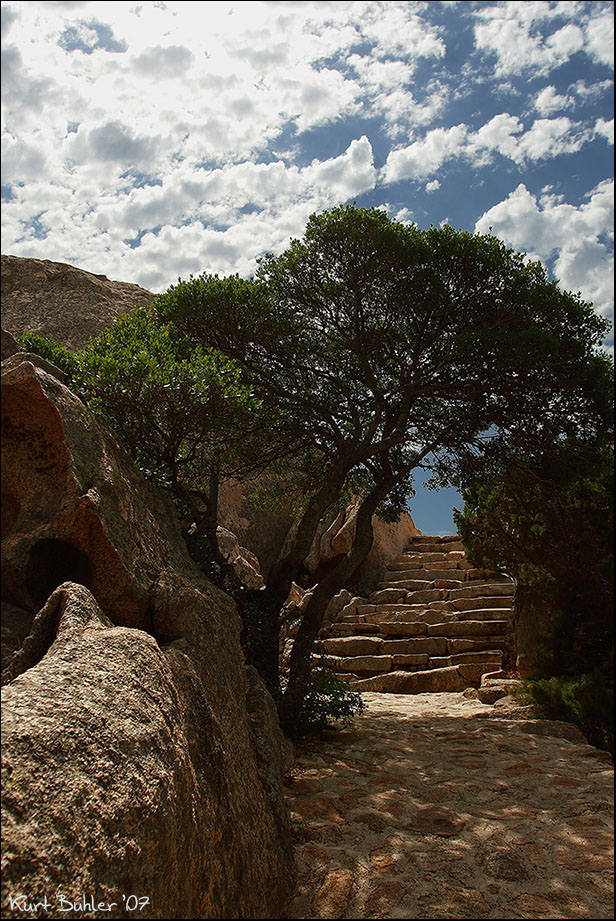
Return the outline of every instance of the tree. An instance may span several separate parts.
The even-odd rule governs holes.
[[[278,611],[302,565],[319,521],[354,475],[365,483],[354,544],[349,553],[316,587],[295,641],[286,696],[293,708],[300,706],[311,650],[329,600],[362,562],[372,543],[372,514],[393,490],[405,490],[415,467],[433,465],[443,471],[473,445],[479,445],[515,423],[531,433],[574,431],[589,412],[586,380],[605,327],[590,305],[549,281],[540,263],[529,262],[494,237],[454,231],[448,226],[425,231],[390,220],[382,210],[344,206],[310,217],[303,240],[293,240],[285,253],[264,257],[252,281],[204,276],[174,286],[154,305],[160,317],[197,346],[216,349],[236,363],[262,405],[275,416],[279,432],[301,432],[301,446],[317,463],[306,467],[307,499],[295,535],[285,554],[267,574],[265,591],[259,594],[270,636],[270,688],[277,683]]]
[[[146,307],[118,317],[112,327],[90,342],[76,356],[76,385],[91,408],[104,414],[146,476],[171,491],[174,496],[188,506],[197,526],[197,535],[202,534],[208,541],[215,566],[211,574],[218,582],[231,577],[231,571],[220,549],[217,536],[218,492],[221,477],[241,474],[242,462],[236,445],[241,437],[245,449],[259,414],[257,403],[240,381],[238,371],[230,360],[213,350],[196,347],[157,321],[151,309]]]
[[[611,681],[613,656],[613,446],[609,440],[609,425],[591,440],[568,439],[536,448],[532,454],[509,449],[497,457],[480,457],[466,464],[459,481],[465,503],[463,511],[454,515],[471,560],[477,566],[508,571],[517,581],[516,609],[507,663],[514,668],[518,663],[525,674],[536,677],[577,676],[598,669]]]

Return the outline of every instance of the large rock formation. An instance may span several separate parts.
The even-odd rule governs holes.
[[[399,555],[407,546],[411,538],[422,535],[420,531],[416,528],[409,513],[400,514],[398,521],[390,523],[373,516],[373,545],[368,555],[357,572],[355,581],[362,593],[369,594],[375,589],[378,582],[382,580],[391,559]],[[318,573],[338,557],[346,555],[350,550],[355,539],[357,515],[361,499],[356,496],[346,508],[335,516],[324,519],[313,541],[311,549],[305,561],[306,568],[312,573]]]
[[[150,899],[138,917],[164,918],[278,917],[292,884],[292,851],[281,789],[281,770],[286,756],[271,700],[254,672],[246,670],[238,639],[240,626],[233,602],[206,580],[189,558],[170,503],[145,481],[109,433],[59,380],[18,353],[3,364],[3,572],[14,632],[6,646],[10,657],[3,694],[3,843],[3,917],[22,917],[19,896],[38,903],[46,894],[52,903],[29,913],[30,917],[59,917],[59,892],[67,898],[92,897],[104,907],[62,912],[65,917],[129,917],[123,896]]]
[[[45,260],[1,255],[1,272],[3,308],[3,324],[15,337],[29,332],[50,336],[71,350],[83,346],[90,337],[99,334],[111,324],[118,313],[129,311],[139,304],[144,305],[153,302],[155,295],[138,285],[110,280],[104,275],[94,274],[67,264]]]

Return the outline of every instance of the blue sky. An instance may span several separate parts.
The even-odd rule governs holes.
[[[613,312],[613,4],[601,2],[216,2],[24,2],[2,4],[2,87],[3,97],[2,252],[63,261],[158,291],[182,277],[206,271],[250,275],[261,252],[282,250],[292,236],[300,236],[310,213],[346,201],[382,207],[399,220],[493,232],[514,247],[542,260],[564,287],[582,293],[605,316]],[[452,497],[429,493],[428,513],[421,492],[412,506],[419,528],[449,532]]]

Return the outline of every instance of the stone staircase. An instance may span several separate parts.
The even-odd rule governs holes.
[[[385,579],[368,601],[355,599],[343,609],[335,622],[328,627],[316,645],[322,661],[338,675],[348,678],[353,689],[398,693],[420,693],[428,691],[455,691],[478,685],[483,674],[500,670],[508,623],[513,607],[514,582],[506,576],[474,569],[466,559],[462,544],[457,536],[443,537],[422,536],[413,538],[406,552],[391,563]]]

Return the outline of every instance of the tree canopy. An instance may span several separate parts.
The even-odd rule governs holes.
[[[509,438],[544,443],[591,431],[601,411],[594,385],[601,360],[597,352],[606,325],[579,296],[560,290],[538,262],[530,262],[493,236],[454,231],[450,226],[425,230],[390,219],[383,210],[341,206],[310,217],[304,234],[279,255],[265,255],[252,279],[205,274],[173,285],[148,309],[120,319],[112,330],[83,353],[85,389],[91,401],[111,417],[145,471],[166,471],[171,485],[202,486],[206,472],[253,468],[285,474],[286,487],[302,500],[300,518],[283,555],[266,575],[266,588],[251,599],[268,650],[263,667],[270,689],[278,689],[278,613],[303,565],[321,518],[351,489],[360,494],[355,541],[349,553],[317,583],[295,640],[287,696],[300,702],[312,647],[329,600],[352,576],[372,545],[372,516],[385,502],[402,511],[417,467],[431,467],[452,481],[467,457]]]
[[[351,475],[360,473],[365,485],[354,546],[344,561],[318,585],[294,646],[295,665],[304,667],[328,599],[343,585],[371,547],[371,514],[391,491],[409,483],[413,468],[433,464],[443,471],[452,470],[467,450],[513,428],[530,436],[574,432],[593,411],[589,383],[605,325],[579,296],[560,290],[538,262],[529,262],[493,236],[458,232],[447,226],[425,230],[391,220],[382,210],[344,206],[310,217],[304,236],[281,254],[263,257],[253,280],[205,275],[173,286],[154,305],[160,317],[202,348],[215,348],[235,362],[263,405],[269,407],[283,430],[295,431],[298,443],[314,451],[317,475],[291,550],[268,575],[269,594],[281,603],[309,548],[317,524]]]

